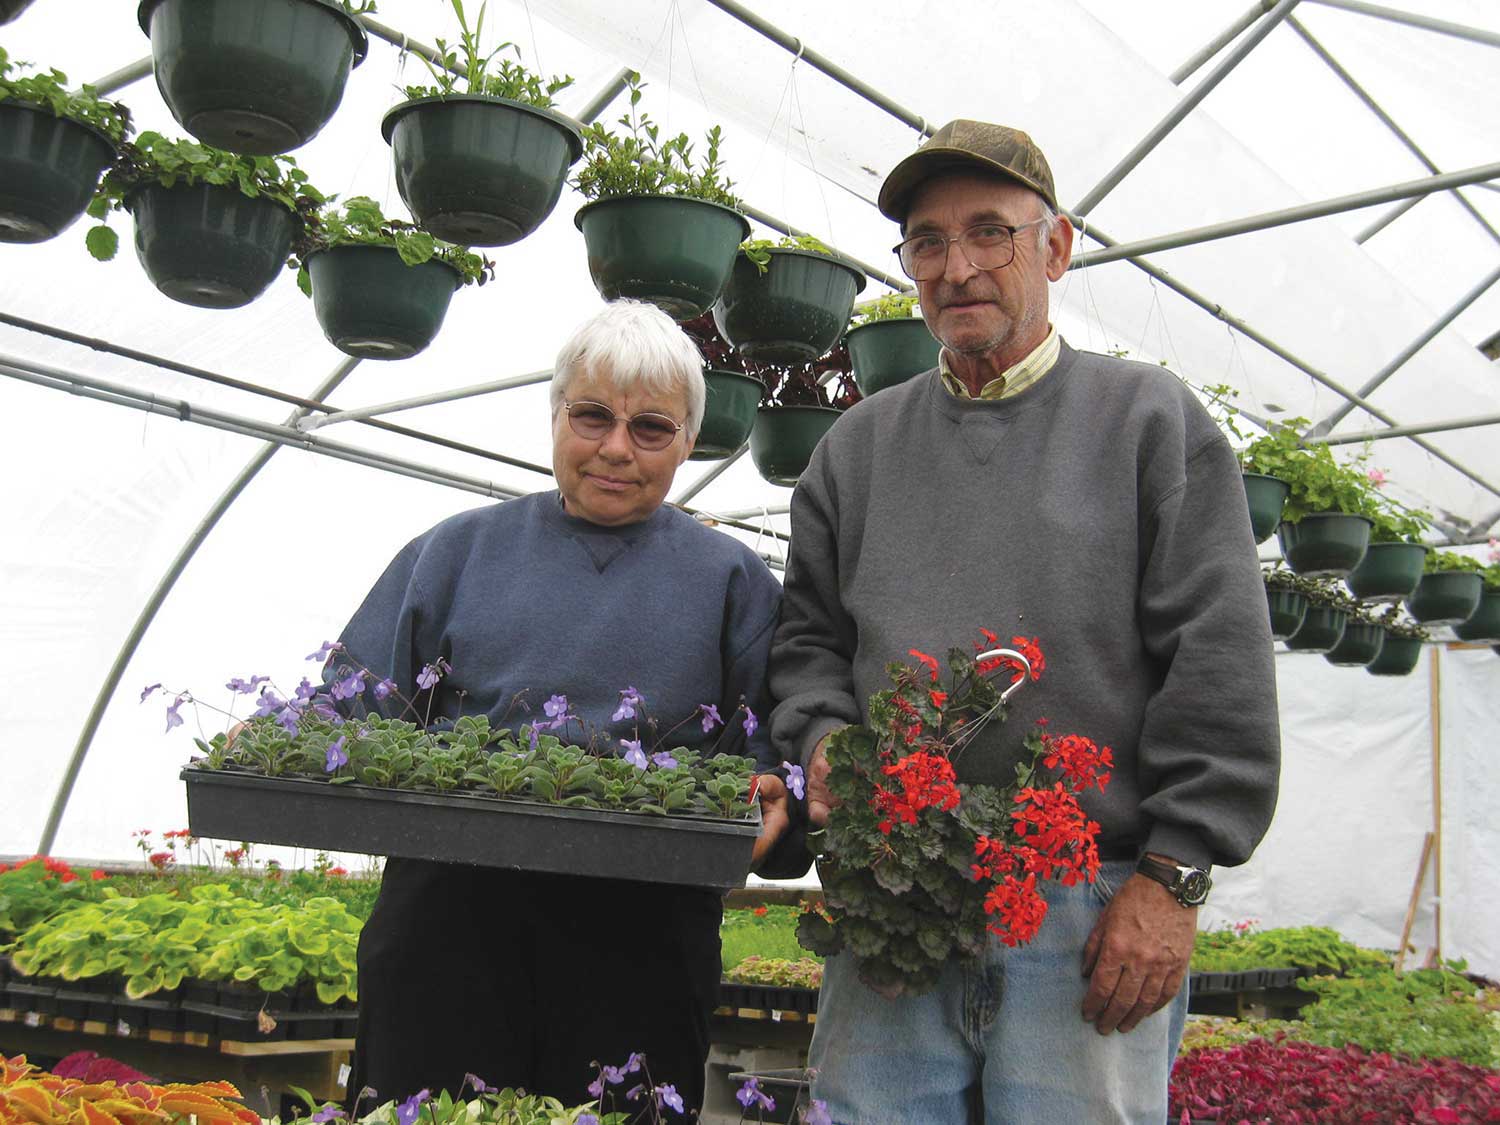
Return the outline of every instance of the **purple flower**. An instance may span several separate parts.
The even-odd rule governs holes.
[[[658,1107],[664,1104],[670,1107],[680,1114],[685,1113],[685,1107],[683,1099],[672,1084],[665,1084],[655,1088],[654,1094]]]
[[[660,751],[652,754],[651,761],[660,768],[665,769],[674,769],[678,767],[679,763],[672,755],[670,751]]]
[[[587,1091],[592,1098],[601,1098],[603,1094],[604,1084],[604,1080],[602,1074],[587,1086]]]
[[[302,714],[300,704],[289,702],[276,714],[276,720],[289,735],[296,735]]]
[[[526,728],[529,735],[529,743],[531,751],[535,752],[538,748],[538,744],[539,738],[536,726],[533,724]]]
[[[612,717],[612,721],[616,722],[637,717],[636,708],[643,705],[644,700],[632,685],[620,692],[620,702]]]
[[[621,745],[625,748],[624,759],[640,770],[644,771],[648,765],[646,756],[641,747],[639,740],[621,740]]]
[[[644,1055],[633,1051],[622,1068],[623,1073],[635,1073],[640,1070],[644,1061]]]
[[[398,686],[393,679],[387,678],[379,681],[374,687],[374,695],[377,700],[383,700],[396,691]]]
[[[273,714],[286,706],[286,701],[282,700],[273,690],[263,687],[258,698],[256,710],[251,715],[255,718],[264,717]]]
[[[433,664],[426,664],[416,678],[417,687],[421,690],[429,690],[435,686],[440,678],[439,669]]]
[[[343,647],[341,643],[337,642],[324,642],[317,651],[308,655],[305,659],[311,661],[315,660],[321,662],[325,660],[332,652],[341,651]]]
[[[429,1089],[424,1088],[401,1104],[397,1110],[398,1125],[414,1125],[420,1114],[421,1106],[431,1099],[431,1093]]]
[[[310,1121],[318,1125],[323,1125],[331,1120],[345,1118],[345,1113],[338,1105],[331,1103],[326,1105],[311,1116]]]
[[[310,706],[310,710],[315,714],[337,726],[343,725],[345,719],[329,703],[322,699],[314,699]]]
[[[147,698],[162,687],[162,683],[157,683],[148,686],[142,690],[140,697],[140,702],[144,702]]]
[[[465,1083],[472,1087],[475,1092],[479,1094],[492,1093],[497,1092],[496,1088],[491,1086],[475,1075],[468,1072],[465,1076]]]
[[[812,1099],[808,1108],[804,1111],[803,1120],[803,1125],[834,1125],[825,1100],[819,1099]]]
[[[566,695],[553,694],[543,706],[544,713],[550,718],[556,719],[567,714],[568,708],[568,701]]]
[[[248,694],[253,691],[258,684],[270,681],[268,676],[253,676],[247,681],[239,677],[234,677],[224,685],[229,690],[238,694]]]
[[[775,1106],[774,1100],[760,1089],[758,1077],[750,1076],[744,1083],[736,1094],[737,1099],[744,1108],[748,1109],[756,1105],[767,1111],[774,1110]]]
[[[341,735],[327,747],[325,758],[325,772],[332,773],[349,762],[348,753],[344,750],[345,736]]]
[[[582,1113],[574,1120],[574,1125],[600,1125],[600,1120],[596,1115],[589,1113]]]
[[[335,680],[330,690],[331,697],[336,700],[342,700],[351,699],[365,690],[365,678],[366,674],[362,669],[341,680]]]
[[[757,717],[749,707],[744,706],[745,718],[742,725],[747,738],[753,736],[757,731],[759,724]]]
[[[716,726],[723,725],[723,721],[720,716],[716,706],[712,704],[702,704],[699,708],[702,718],[702,728],[705,733],[710,732]]]
[[[627,1100],[634,1101],[639,1099],[646,1089],[645,1084],[638,1084],[627,1092],[625,1096]]]
[[[166,714],[167,724],[165,729],[167,733],[175,727],[182,725],[184,721],[178,713],[179,708],[188,697],[184,695],[178,695],[173,702],[167,709]]]
[[[296,699],[304,703],[310,702],[316,694],[318,689],[312,685],[307,677],[303,677],[300,683],[294,693]]]
[[[803,767],[796,764],[789,764],[787,768],[787,784],[789,789],[796,798],[800,800],[805,797],[805,776]]]

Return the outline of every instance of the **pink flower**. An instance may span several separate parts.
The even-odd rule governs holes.
[[[1367,473],[1367,477],[1371,484],[1378,488],[1384,485],[1387,479],[1386,475],[1383,470],[1376,468],[1370,468]]]

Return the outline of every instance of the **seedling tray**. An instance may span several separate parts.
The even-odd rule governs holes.
[[[196,836],[593,877],[720,888],[742,887],[749,869],[753,842],[761,827],[758,807],[753,820],[737,821],[574,808],[464,794],[436,794],[187,768],[180,775],[187,784],[189,826]]]
[[[758,985],[724,980],[720,986],[720,1004],[738,1009],[748,1009],[768,1011],[789,1011],[812,1015],[817,1012],[818,990],[791,986]]]

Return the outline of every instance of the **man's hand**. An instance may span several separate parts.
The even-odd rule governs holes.
[[[1082,972],[1091,982],[1081,1010],[1084,1019],[1094,1023],[1100,1034],[1131,1031],[1141,1020],[1165,1006],[1182,987],[1195,941],[1197,908],[1184,908],[1164,886],[1140,874],[1131,874],[1099,918],[1083,949]]]
[[[827,780],[830,768],[826,758],[825,749],[827,736],[816,745],[809,764],[805,770],[806,791],[809,823],[815,830],[826,826],[830,809],[836,804],[829,791]]]
[[[762,831],[757,837],[753,846],[751,868],[755,869],[760,864],[789,826],[789,804],[788,791],[782,778],[775,774],[761,774],[759,778],[758,796],[762,814]]]

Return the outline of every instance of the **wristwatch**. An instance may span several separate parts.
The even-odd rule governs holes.
[[[1136,871],[1162,884],[1172,893],[1183,907],[1194,907],[1202,905],[1206,900],[1212,885],[1212,881],[1207,870],[1190,866],[1182,866],[1143,856],[1138,861]]]

